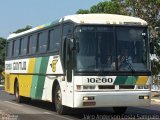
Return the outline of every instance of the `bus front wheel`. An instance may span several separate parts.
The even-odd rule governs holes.
[[[15,94],[16,102],[19,103],[23,102],[23,98],[24,97],[20,96],[19,91],[19,86],[18,82],[16,82],[15,86],[14,90],[15,88]]]
[[[62,94],[60,88],[60,87],[61,86],[57,85],[55,90],[54,99],[56,112],[59,114],[66,114],[66,110],[67,108],[66,107],[62,105]]]
[[[126,112],[127,108],[128,107],[113,107],[114,112],[117,114],[124,114]]]

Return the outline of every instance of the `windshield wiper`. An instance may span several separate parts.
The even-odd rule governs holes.
[[[135,72],[135,70],[132,65],[129,61],[128,59],[129,58],[125,59],[125,63],[128,64],[129,67],[131,71]]]
[[[120,64],[119,68],[128,66],[129,69],[133,72],[135,72],[135,70],[132,65],[129,61],[128,58],[126,58],[121,62],[121,66]]]

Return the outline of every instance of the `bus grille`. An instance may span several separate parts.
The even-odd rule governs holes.
[[[98,88],[101,89],[115,89],[115,86],[113,85],[99,85]]]
[[[135,87],[135,85],[119,85],[119,89],[134,89]]]

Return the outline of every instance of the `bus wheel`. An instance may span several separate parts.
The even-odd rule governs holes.
[[[58,86],[57,84],[55,91],[55,95],[54,93],[55,97],[54,95],[55,106],[56,112],[59,114],[65,114],[66,112],[66,107],[62,105],[62,94],[60,88],[59,84]]]
[[[14,90],[15,88],[15,95],[16,101],[17,103],[21,103],[23,101],[23,97],[19,95],[19,86],[18,82],[16,82],[15,86]]]
[[[124,114],[126,112],[127,108],[128,107],[113,107],[114,112],[117,114]]]

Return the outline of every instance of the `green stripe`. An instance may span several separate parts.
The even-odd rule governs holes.
[[[115,80],[114,85],[135,85],[137,80],[138,80],[138,76],[117,76]]]
[[[125,84],[126,81],[128,76],[117,76],[114,83],[116,85]]]
[[[127,85],[135,85],[137,80],[137,77],[135,76],[128,76],[128,77],[125,83]]]
[[[32,80],[31,94],[31,96],[30,94],[31,98],[36,98],[36,92],[38,80],[38,76],[37,75],[33,75]],[[42,58],[37,58],[35,61],[34,73],[39,73],[41,62]]]
[[[31,96],[31,98],[40,99],[42,98],[43,91],[45,80],[45,76],[42,76],[34,75],[32,81]],[[34,72],[35,73],[47,74],[46,73],[48,63],[49,57],[39,57],[41,58],[37,58],[36,60]]]

